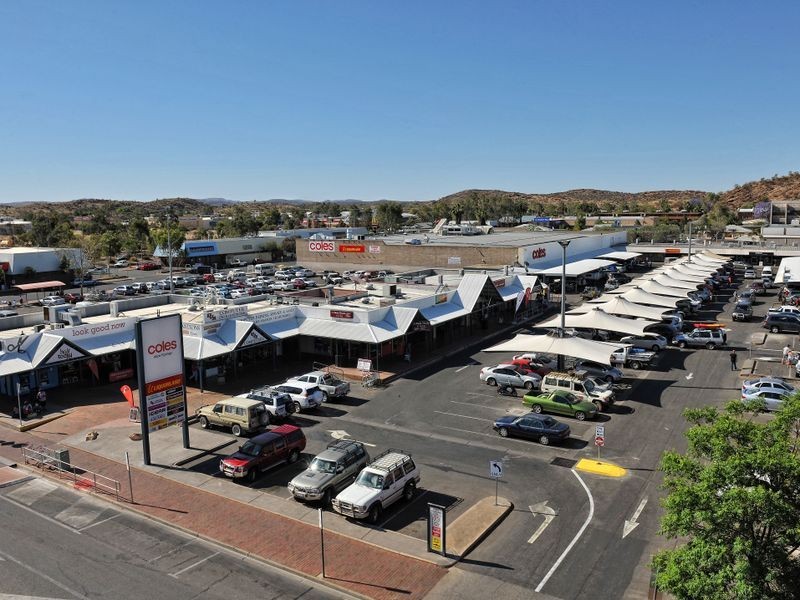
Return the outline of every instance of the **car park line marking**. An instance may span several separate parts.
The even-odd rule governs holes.
[[[182,574],[194,568],[211,559],[220,554],[220,552],[216,552],[174,573],[171,573],[170,576],[176,578]]]
[[[12,562],[26,570],[49,582],[55,586],[71,595],[79,600],[90,600],[88,597],[50,577],[46,574],[32,567],[27,563],[17,559],[10,555],[0,550],[0,558]]]
[[[493,394],[488,394],[472,392],[467,392],[466,395],[477,396],[492,398],[498,397],[497,396],[497,394],[491,395]]]
[[[166,552],[162,554],[148,560],[147,563],[153,563],[174,553],[185,548],[195,542],[195,539],[191,539],[186,542],[177,546]]]
[[[117,514],[116,514],[109,517],[100,521],[95,522],[79,529],[78,531],[82,532],[90,528],[107,522],[121,515]]]
[[[507,408],[499,406],[493,406],[480,404],[476,404],[467,402],[455,401],[452,400],[449,402],[461,405],[499,411],[506,413],[507,412],[512,412],[513,414],[513,409],[510,411]],[[519,416],[523,416],[521,415],[526,413],[524,410]]]
[[[59,526],[76,534],[81,535],[80,531],[58,520],[43,514],[25,505],[5,496],[0,495],[0,498],[10,503],[35,515]]]
[[[638,525],[638,519],[641,513],[645,507],[648,501],[646,497],[641,500],[641,501],[633,515],[630,520],[625,520],[624,524],[623,529],[622,537],[623,539],[633,531]]]
[[[453,413],[441,411],[434,411],[435,413],[444,415],[453,416],[481,421],[486,422],[486,419],[481,417],[475,417],[466,415],[462,415],[457,413]]]
[[[527,440],[512,438],[499,438],[499,436],[495,434],[486,433],[446,426],[441,425],[440,428],[474,435],[479,435],[496,439],[501,439],[507,442],[511,442],[525,445],[526,447],[530,447],[530,442]],[[567,448],[562,448],[554,445],[550,445],[545,448],[560,452],[571,452],[571,450]],[[538,458],[540,457],[527,454],[522,455],[529,458]],[[497,449],[503,448],[498,445]]]
[[[529,509],[534,516],[541,514],[544,517],[544,521],[529,539],[528,542],[530,544],[534,543],[556,516],[555,510],[547,505],[547,500],[534,505],[530,505]]]
[[[575,476],[588,495],[589,503],[589,513],[586,520],[570,543],[565,549],[535,589],[535,592],[539,593],[548,581],[580,538],[588,526],[592,519],[594,514],[594,501],[590,490],[578,473],[573,469],[571,471]]]

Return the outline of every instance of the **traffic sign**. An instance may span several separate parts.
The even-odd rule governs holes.
[[[604,426],[602,425],[596,425],[595,432],[595,438],[600,437],[600,438],[604,437]]]
[[[493,478],[498,479],[502,477],[503,469],[502,462],[498,461],[490,460],[489,465],[490,477]]]
[[[604,437],[598,436],[599,437],[595,437],[595,445],[599,447],[604,446]]]

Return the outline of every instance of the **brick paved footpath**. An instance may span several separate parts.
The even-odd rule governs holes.
[[[127,507],[226,545],[316,578],[321,574],[320,537],[317,528],[255,507],[133,468],[132,472],[135,503],[123,502]],[[434,564],[382,549],[367,543],[330,532],[325,532],[326,578],[333,584],[365,596],[378,599],[421,599],[445,576],[447,570]],[[129,497],[128,480],[125,465],[70,447],[70,461],[81,469],[94,471],[120,481],[123,495]],[[21,463],[20,445],[52,445],[52,440],[0,427],[0,456]]]

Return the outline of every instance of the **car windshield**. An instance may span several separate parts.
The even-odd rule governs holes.
[[[555,427],[558,423],[554,418],[547,416],[541,420],[542,424],[546,427],[550,428]]]
[[[563,394],[562,397],[570,404],[575,404],[579,402],[579,399],[574,395],[570,393],[566,393],[568,394]]]
[[[368,487],[375,489],[383,489],[384,477],[381,475],[367,471],[362,471],[359,475],[356,483]]]
[[[240,453],[251,456],[258,456],[262,450],[262,446],[252,442],[253,441],[249,441],[242,445],[239,451]]]
[[[335,473],[336,465],[335,461],[323,460],[318,458],[314,458],[310,465],[310,469],[317,472],[324,473]]]
[[[587,392],[591,392],[595,389],[595,385],[592,380],[588,379],[587,379],[583,381],[583,383],[584,387]]]

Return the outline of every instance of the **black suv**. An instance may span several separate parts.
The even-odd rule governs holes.
[[[774,333],[781,333],[785,332],[796,333],[800,333],[800,319],[796,315],[788,314],[775,314],[773,313],[766,316],[762,324],[763,327]]]

